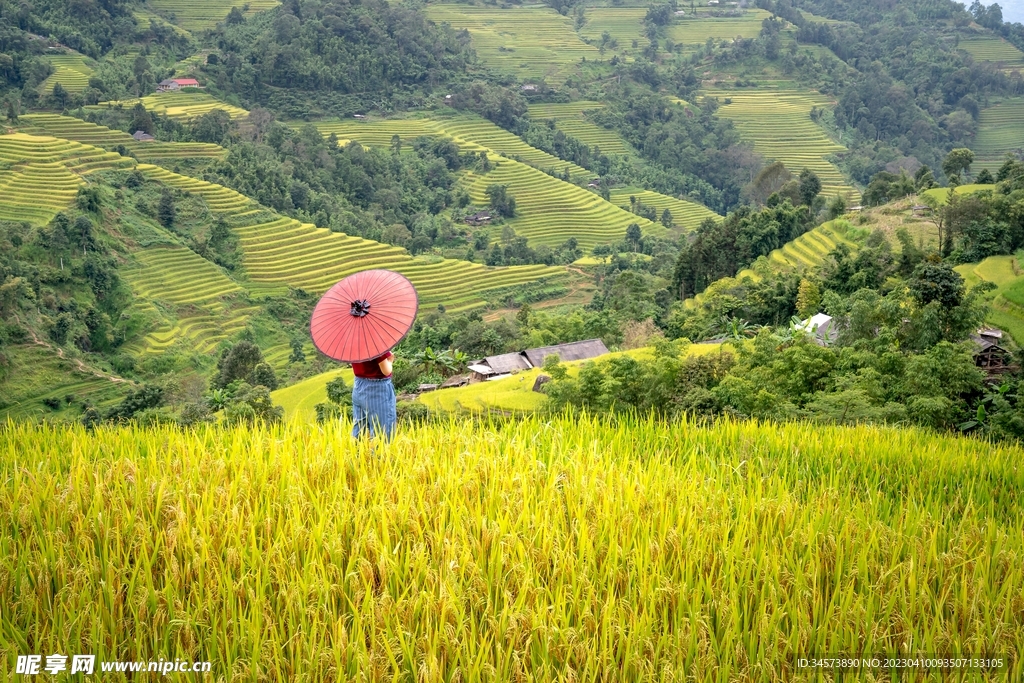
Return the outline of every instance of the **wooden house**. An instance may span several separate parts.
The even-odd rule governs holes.
[[[991,328],[983,328],[970,338],[975,345],[976,349],[974,356],[975,362],[978,367],[985,371],[988,380],[997,380],[1004,374],[1016,371],[1017,367],[1013,362],[1012,353],[1002,345],[1003,341],[1003,330]]]
[[[473,373],[470,382],[487,381],[504,377],[526,370],[542,367],[545,358],[551,355],[557,356],[560,361],[574,361],[591,359],[609,353],[608,349],[600,339],[593,339],[575,342],[542,347],[487,357],[470,364],[467,368]]]

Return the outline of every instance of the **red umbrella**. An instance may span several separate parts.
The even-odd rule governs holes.
[[[325,355],[342,362],[364,362],[379,357],[399,343],[410,330],[418,310],[418,295],[412,283],[403,275],[389,270],[378,269],[363,271],[349,276],[337,283],[320,299],[312,314],[310,330],[314,345]]]

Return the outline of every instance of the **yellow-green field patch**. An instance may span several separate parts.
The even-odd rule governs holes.
[[[493,69],[511,74],[520,79],[545,79],[549,84],[559,85],[575,72],[580,61],[585,57],[590,60],[601,59],[598,49],[583,42],[575,32],[571,17],[564,16],[547,6],[521,6],[493,7],[453,4],[427,4],[424,9],[427,16],[437,23],[449,23],[454,29],[467,29],[472,37],[472,43],[481,61]]]
[[[976,157],[971,170],[975,173],[986,168],[994,173],[1004,162],[1007,153],[1021,154],[1024,150],[1024,98],[1017,97],[1005,100],[982,110],[980,116],[977,136],[972,147]]]
[[[51,94],[55,84],[60,83],[68,92],[77,94],[83,92],[88,86],[88,82],[94,71],[91,60],[83,55],[76,53],[49,55],[44,59],[53,66],[54,72],[43,81],[38,87],[39,92],[46,95]]]
[[[840,195],[856,202],[860,193],[844,178],[841,171],[826,157],[847,151],[845,147],[831,140],[823,129],[810,118],[811,108],[832,106],[829,100],[820,94],[809,91],[708,91],[704,95],[718,97],[721,105],[716,115],[732,120],[743,138],[753,143],[754,149],[768,160],[781,161],[795,176],[805,167],[816,173],[823,183],[822,193],[828,196]]]
[[[245,10],[248,15],[273,8],[280,4],[279,0],[145,0],[143,7],[150,12],[157,14],[188,31],[211,29],[226,18],[233,6]]]

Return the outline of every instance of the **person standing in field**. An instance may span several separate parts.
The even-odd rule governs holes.
[[[355,377],[352,397],[353,425],[352,435],[357,438],[365,434],[372,436],[381,435],[387,440],[393,436],[397,420],[396,395],[391,377],[394,355],[390,350],[378,357],[364,362],[353,362],[352,366]]]

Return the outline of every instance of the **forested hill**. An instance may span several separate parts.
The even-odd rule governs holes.
[[[84,385],[96,390],[92,416],[122,416],[159,397],[160,411],[198,415],[235,397],[240,382],[265,387],[293,383],[328,367],[313,355],[303,328],[317,294],[343,273],[370,265],[403,270],[425,288],[419,326],[399,351],[401,387],[440,383],[468,358],[594,337],[620,349],[664,337],[716,338],[754,323],[783,328],[797,311],[797,288],[826,293],[830,263],[869,238],[850,224],[859,205],[915,224],[914,263],[897,270],[904,280],[932,260],[973,274],[986,259],[1008,258],[1020,247],[1018,169],[1024,137],[1024,26],[1005,22],[997,7],[940,0],[757,0],[753,3],[616,0],[551,0],[542,4],[360,0],[72,0],[0,1],[0,114],[6,118],[0,165],[3,310],[4,404],[15,413],[82,417]],[[940,210],[932,194],[976,181],[993,195]],[[758,302],[732,306],[720,283],[754,273]],[[879,221],[874,239],[904,250],[892,218]],[[979,292],[964,320],[992,319]],[[943,341],[962,344],[971,325],[956,325]],[[836,294],[850,301],[858,290],[844,278]],[[56,188],[43,208],[31,202],[45,186]],[[778,278],[764,274],[765,260],[787,270]],[[1011,297],[991,299],[1012,317]],[[958,420],[975,399],[959,397]],[[194,268],[205,276],[190,284],[184,274]],[[709,289],[709,308],[691,299]],[[89,375],[67,383],[68,371]],[[889,285],[870,281],[880,295]]]

